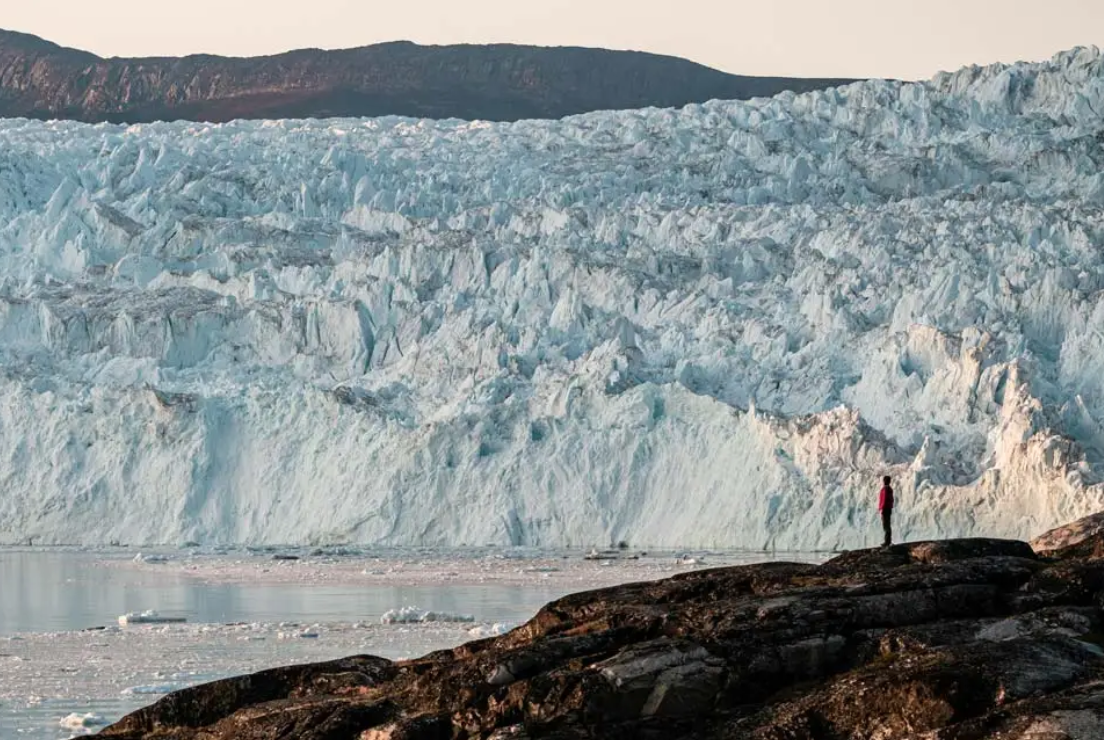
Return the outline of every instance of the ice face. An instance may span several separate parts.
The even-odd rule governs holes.
[[[878,541],[873,512],[882,474],[895,476],[898,533],[910,538],[974,534],[1024,537],[1102,508],[1104,380],[1104,225],[1104,60],[1096,49],[1077,49],[1042,64],[969,68],[919,85],[874,81],[819,93],[506,125],[397,119],[119,126],[0,122],[0,400],[0,540],[46,542],[471,544],[709,546],[794,549],[850,547]]]

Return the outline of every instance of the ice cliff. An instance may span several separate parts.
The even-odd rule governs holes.
[[[0,121],[0,541],[48,543],[301,543],[601,545],[833,548],[876,542],[873,503],[882,473],[898,478],[898,532],[908,538],[981,535],[1025,537],[1104,508],[1104,63],[1096,49],[1077,49],[1044,63],[967,69],[920,84],[866,82],[825,92],[506,125],[397,119],[119,126]]]

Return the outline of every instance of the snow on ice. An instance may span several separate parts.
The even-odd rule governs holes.
[[[1104,62],[1096,49],[1076,49],[1042,64],[969,68],[919,84],[872,81],[810,94],[507,125],[398,119],[121,126],[4,121],[0,127],[0,448],[4,471],[0,541],[46,543],[240,543],[413,545],[632,546],[825,549],[874,543],[872,497],[884,472],[897,477],[899,532],[909,538],[978,534],[1026,537],[1102,508],[1104,445],[1104,226]]]

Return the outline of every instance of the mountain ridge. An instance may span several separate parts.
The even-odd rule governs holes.
[[[191,120],[217,123],[236,119],[404,116],[492,120],[552,119],[599,110],[657,107],[666,108],[711,100],[769,97],[787,90],[802,92],[849,83],[847,79],[734,76],[684,59],[641,52],[569,47],[540,47],[509,44],[426,46],[403,40],[341,50],[299,49],[269,56],[238,57],[198,54],[181,57],[108,58],[62,46],[36,36],[0,29],[0,117],[75,120],[84,122],[141,123],[162,120]]]

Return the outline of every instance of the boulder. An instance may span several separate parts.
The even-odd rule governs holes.
[[[1045,557],[1061,558],[1076,557],[1104,557],[1104,511],[1079,520],[1070,524],[1051,530],[1032,541],[1031,546],[1039,554]]]

